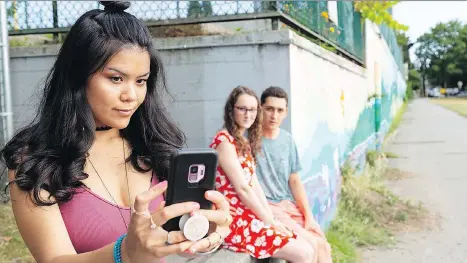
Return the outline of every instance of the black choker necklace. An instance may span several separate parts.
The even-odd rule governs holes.
[[[108,126],[102,126],[100,127],[96,127],[96,129],[94,130],[99,131],[104,131],[112,129],[112,127]]]

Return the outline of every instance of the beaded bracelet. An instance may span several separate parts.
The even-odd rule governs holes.
[[[118,240],[116,242],[114,246],[113,251],[114,262],[117,263],[122,263],[121,252],[121,247],[123,239],[127,236],[126,235],[125,233],[124,235],[120,236]]]

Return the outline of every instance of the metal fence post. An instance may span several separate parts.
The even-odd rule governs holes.
[[[0,45],[2,49],[2,67],[4,95],[5,107],[6,112],[3,112],[2,115],[6,116],[6,131],[7,139],[11,138],[13,134],[13,116],[11,96],[10,81],[10,71],[9,56],[8,33],[7,19],[6,6],[5,1],[0,1],[0,12],[1,34],[1,41]]]
[[[12,137],[13,133],[13,117],[11,96],[10,83],[10,73],[9,56],[8,33],[7,14],[5,1],[0,1],[0,6],[1,40],[0,46],[2,50],[2,65],[3,85],[0,85],[3,89],[3,97],[1,101],[3,102],[2,109],[4,112],[0,112],[0,119],[2,120],[3,136],[3,141],[1,147]],[[0,197],[4,197],[1,192],[8,181],[6,174],[6,169],[2,163],[0,166]]]

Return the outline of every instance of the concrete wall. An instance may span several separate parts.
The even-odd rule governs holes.
[[[53,65],[59,46],[46,46],[39,48],[35,47],[27,48],[10,48],[10,64],[12,99],[14,118],[14,126],[15,130],[32,120],[41,94],[44,82],[49,70]]]
[[[291,58],[291,106],[292,134],[297,144],[303,167],[301,176],[308,194],[309,202],[318,221],[326,226],[330,221],[337,205],[337,195],[339,187],[339,170],[343,155],[349,151],[348,138],[355,130],[359,115],[365,109],[368,91],[366,71],[362,68],[295,35],[294,45],[290,46]]]
[[[282,86],[290,95],[290,113],[282,128],[291,131],[297,143],[304,168],[301,174],[305,184],[313,211],[321,224],[326,227],[332,218],[337,204],[337,195],[340,183],[339,168],[348,157],[356,163],[363,162],[367,149],[376,147],[387,129],[396,111],[400,107],[405,90],[405,84],[384,40],[380,38],[371,24],[367,24],[367,40],[366,68],[361,67],[319,47],[289,30],[254,32],[224,36],[208,36],[154,40],[160,50],[167,74],[168,85],[175,101],[169,104],[169,109],[175,119],[186,133],[189,147],[207,147],[216,131],[222,127],[223,106],[230,91],[237,85],[245,85],[254,89],[259,95],[263,89],[271,85]],[[58,47],[53,46],[38,48],[15,48],[11,50],[12,82],[16,127],[30,120],[36,99],[33,94],[37,93],[39,85],[51,66]]]
[[[379,146],[395,114],[402,104],[406,86],[403,77],[394,60],[385,41],[378,36],[377,28],[368,22],[366,45],[366,67],[362,68],[332,53],[320,48],[299,36],[292,35],[293,43],[290,47],[291,97],[291,130],[298,146],[303,165],[302,177],[308,194],[309,201],[318,220],[325,227],[329,224],[336,210],[340,183],[340,168],[347,159],[354,164],[364,165],[367,150],[374,149]]]
[[[287,66],[289,59],[287,42],[279,43],[281,39],[287,39],[287,32],[274,33],[270,31],[266,32],[232,36],[202,37],[171,39],[156,42],[157,46],[163,50],[162,54],[168,77],[169,86],[176,102],[170,107],[171,112],[186,133],[190,147],[208,147],[212,137],[223,124],[223,108],[228,95],[237,85],[243,85],[253,88],[258,94],[269,85],[280,85],[287,89],[290,83]]]
[[[223,124],[223,107],[227,97],[233,88],[240,84],[253,88],[259,95],[262,90],[271,85],[278,85],[288,89],[290,81],[288,71],[289,58],[288,47],[288,31],[278,32],[266,31],[256,33],[227,36],[218,36],[160,39],[156,39],[155,43],[161,52],[161,56],[166,70],[168,86],[175,101],[168,100],[168,106],[175,119],[186,133],[189,147],[207,147],[212,137]],[[11,48],[11,72],[15,121],[15,128],[22,126],[32,118],[44,80],[57,54],[58,46],[49,46],[37,48]],[[290,126],[288,121],[283,125]]]

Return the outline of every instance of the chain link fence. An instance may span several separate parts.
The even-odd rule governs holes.
[[[128,11],[145,22],[164,21],[170,26],[170,20],[182,20],[188,18],[218,17],[222,20],[221,16],[234,15],[254,14],[279,11],[336,45],[359,60],[364,61],[365,50],[363,25],[361,15],[353,9],[353,1],[326,1],[322,0],[314,1],[257,1],[133,1]],[[44,34],[57,32],[57,29],[70,27],[85,11],[97,8],[104,8],[96,1],[35,1],[17,0],[15,1],[7,1],[8,25],[11,34],[27,34],[34,33]],[[394,31],[383,25],[382,32],[397,62],[403,71],[402,57]]]
[[[405,72],[404,62],[402,49],[398,44],[396,35],[394,31],[386,25],[382,24],[380,27],[381,33],[384,38],[385,39],[394,58],[401,72]]]
[[[359,59],[364,61],[364,33],[361,15],[353,9],[353,1],[279,1],[279,10],[288,15],[316,33],[322,36]]]
[[[191,18],[195,18],[262,13],[273,11],[280,11],[342,48],[363,61],[364,56],[363,35],[358,14],[353,11],[352,3],[344,1],[338,2],[339,20],[333,21],[327,15],[327,1],[258,1],[133,1],[128,11],[145,22]],[[52,29],[69,27],[86,11],[96,8],[104,8],[96,1],[17,1],[7,1],[9,30],[13,33],[18,32],[50,33],[55,31]]]
[[[86,11],[97,8],[101,9],[104,7],[95,1],[18,1],[8,1],[7,5],[8,11],[8,24],[11,31],[37,29],[43,29],[44,33],[50,32],[50,28],[69,27]],[[260,1],[131,1],[132,4],[127,11],[142,20],[147,21],[153,21],[201,17],[214,16],[219,16],[254,13],[260,11],[262,5]]]

